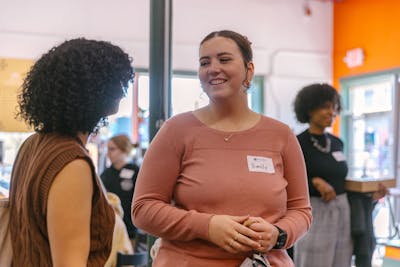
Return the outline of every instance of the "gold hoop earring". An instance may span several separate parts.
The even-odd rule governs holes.
[[[244,87],[246,87],[248,90],[250,87],[250,81],[246,79],[243,83]]]

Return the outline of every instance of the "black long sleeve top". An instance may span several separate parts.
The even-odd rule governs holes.
[[[119,197],[121,201],[121,205],[123,209],[124,213],[123,219],[126,226],[130,238],[134,238],[137,231],[131,220],[131,207],[133,194],[137,176],[139,171],[139,167],[133,163],[128,163],[120,170],[115,169],[112,165],[101,174],[101,178],[105,187],[106,187],[107,191],[114,193]]]
[[[322,197],[319,192],[313,185],[311,180],[315,177],[320,177],[330,184],[334,189],[337,195],[341,194],[345,192],[345,180],[348,170],[347,164],[344,158],[340,156],[343,152],[343,142],[338,138],[328,133],[321,135],[309,134],[308,129],[297,136],[297,137],[302,149],[306,165],[310,196]],[[328,153],[324,153],[314,146],[311,140],[311,135],[315,138],[320,146],[325,147],[326,145],[326,137],[330,139],[331,143],[331,148]]]

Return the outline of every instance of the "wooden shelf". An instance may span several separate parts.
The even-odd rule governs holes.
[[[345,183],[345,189],[349,191],[362,192],[373,192],[378,190],[379,184],[380,183],[381,183],[387,187],[387,188],[396,187],[396,179],[394,178],[386,178],[382,179],[370,178],[358,178],[356,179],[352,178],[348,178]]]

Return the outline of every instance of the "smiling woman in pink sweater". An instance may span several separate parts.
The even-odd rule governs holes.
[[[238,266],[252,258],[254,253],[258,253],[273,266],[285,267],[294,265],[285,250],[306,233],[311,223],[311,214],[304,161],[297,139],[287,126],[282,123],[251,111],[247,102],[247,91],[254,73],[251,44],[246,37],[231,31],[211,32],[200,44],[199,59],[199,77],[203,89],[210,101],[206,107],[173,117],[166,122],[155,137],[146,154],[136,183],[132,211],[133,222],[138,227],[162,239],[161,248],[152,266],[169,266],[191,267],[204,266],[215,267]]]

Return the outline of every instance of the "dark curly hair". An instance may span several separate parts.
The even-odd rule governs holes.
[[[298,92],[294,102],[294,109],[296,116],[297,120],[302,123],[308,123],[310,119],[309,113],[314,110],[322,106],[327,102],[332,102],[335,108],[336,114],[340,113],[342,107],[341,104],[341,98],[339,94],[335,88],[325,83],[316,83],[304,87]]]
[[[66,41],[48,51],[32,66],[25,79],[22,86],[22,91],[18,96],[19,109],[17,116],[23,119],[39,133],[47,133],[54,132],[64,135],[75,136],[79,132],[95,132],[106,123],[107,116],[116,112],[121,98],[125,96],[129,83],[133,81],[134,71],[131,65],[132,59],[120,48],[108,42],[79,38]]]

